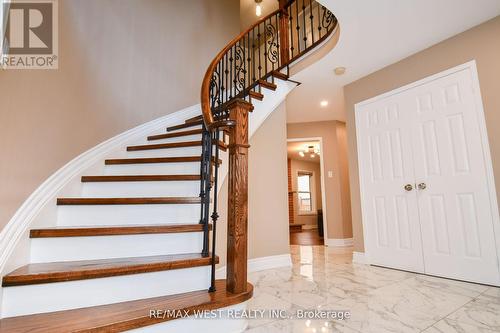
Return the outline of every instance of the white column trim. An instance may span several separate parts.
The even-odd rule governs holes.
[[[342,239],[326,239],[325,245],[332,247],[348,247],[353,245],[353,238],[344,238]]]

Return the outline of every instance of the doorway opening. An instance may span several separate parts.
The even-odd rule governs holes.
[[[324,245],[325,225],[324,221],[323,206],[324,199],[323,190],[322,163],[322,143],[320,139],[314,139],[300,140],[294,139],[287,142],[288,186],[289,221],[290,241],[290,245]]]

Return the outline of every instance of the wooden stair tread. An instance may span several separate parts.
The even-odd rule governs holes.
[[[194,129],[196,130],[180,131],[182,132],[168,133],[163,134],[148,136],[147,140],[148,139],[149,141],[156,140],[164,139],[193,135],[202,134],[202,129]]]
[[[95,176],[82,176],[81,179],[82,182],[127,182],[150,181],[195,181],[200,180],[200,174],[196,175],[117,175]]]
[[[57,205],[131,205],[154,204],[197,204],[201,203],[200,197],[146,197],[124,198],[86,198],[78,197],[76,198],[57,198]]]
[[[159,144],[141,145],[133,146],[129,146],[127,147],[127,151],[140,151],[144,150],[163,149],[176,148],[201,146],[203,141],[199,140],[201,141],[191,141],[179,142]],[[227,146],[224,142],[220,141],[219,142],[219,148],[224,151],[226,151],[227,147]]]
[[[60,262],[28,264],[19,268],[3,277],[2,287],[38,284],[70,281],[99,278],[153,272],[209,265],[211,264],[211,256],[204,257],[199,253],[190,253],[188,254],[164,255],[122,258]]]
[[[265,96],[261,93],[254,91],[250,91],[249,94],[251,97],[256,99],[260,101],[262,101],[264,97]]]
[[[262,79],[260,79],[259,81],[258,79],[259,85],[263,87],[274,91],[275,89],[276,91],[277,85],[275,84]]]
[[[285,81],[288,80],[289,76],[281,72],[277,71],[272,71],[272,74],[270,74],[274,77]]]
[[[196,121],[188,122],[181,124],[173,126],[168,127],[167,130],[168,131],[170,132],[171,131],[197,126],[202,125],[203,121],[204,120],[198,120]]]
[[[28,332],[39,333],[64,333],[71,332],[75,333],[92,332],[119,332],[147,326],[174,319],[168,316],[164,318],[150,318],[150,310],[158,309],[165,310],[178,310],[182,314],[185,310],[191,312],[201,310],[211,310],[225,307],[244,302],[252,297],[254,287],[249,283],[246,292],[238,294],[229,293],[226,289],[226,280],[216,280],[216,292],[210,293],[204,290],[172,295],[99,306],[41,314],[9,318],[0,320],[0,333],[24,333]]]
[[[156,234],[173,233],[202,232],[204,227],[202,224],[197,223],[195,224],[167,224],[145,225],[118,225],[114,226],[72,227],[59,227],[34,229],[30,230],[30,238],[78,237],[106,236],[123,235]],[[208,226],[211,230],[211,225]]]
[[[184,157],[163,157],[141,158],[135,158],[113,159],[105,159],[105,165],[113,165],[134,164],[138,164],[161,163],[174,163],[197,162],[201,162],[201,156],[186,156]],[[223,162],[219,158],[219,163]]]
[[[203,115],[199,115],[191,118],[188,118],[185,122],[185,123],[189,123],[195,121],[203,120]]]

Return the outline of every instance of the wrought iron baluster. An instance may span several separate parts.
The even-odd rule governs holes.
[[[304,49],[304,51],[307,47],[307,38],[306,19],[306,10],[305,1],[307,0],[302,0],[302,11],[303,25],[302,29],[303,33]]]
[[[267,28],[268,26],[266,22],[268,21],[266,20],[265,19],[264,26],[265,32],[264,41],[266,45],[264,45],[264,56],[265,64],[264,62],[265,68],[264,66],[265,72],[265,76],[268,72],[268,50],[267,45],[266,47],[268,41],[267,40],[268,36],[267,32]]]
[[[258,46],[258,55],[259,59],[258,63],[259,63],[258,69],[259,73],[258,76],[259,80],[262,76],[262,72],[261,57],[261,39],[260,26],[260,22],[257,26],[258,30],[257,38],[259,39],[257,40]]]
[[[296,2],[295,0],[296,14],[296,25],[297,43],[298,53],[302,52],[301,51],[300,30],[299,11],[299,7],[298,6],[299,0],[297,0]]]
[[[251,42],[250,36],[250,32],[248,32],[246,42],[247,40],[247,69],[248,67],[247,74],[247,84],[248,86],[251,84],[252,80],[251,81],[252,71],[252,67],[251,63],[252,53],[250,44]],[[250,103],[250,96],[248,95],[248,100]],[[247,90],[247,95],[248,93],[248,91]],[[246,86],[245,90],[247,88]]]
[[[209,253],[209,245],[208,222],[209,215],[210,195],[210,168],[211,146],[211,136],[209,131],[203,125],[202,144],[202,158],[201,165],[202,163],[201,171],[202,169],[201,178],[202,189],[201,202],[201,219],[200,223],[204,224],[203,225],[203,240],[202,257],[208,257]]]
[[[256,48],[255,43],[255,28],[253,28],[252,31],[252,81],[256,81],[256,69],[255,64],[256,66],[255,55]]]
[[[212,247],[211,270],[211,286],[209,290],[211,292],[215,291],[215,273],[216,251],[216,233],[217,221],[219,217],[218,212],[218,198],[217,194],[218,186],[218,177],[219,155],[219,149],[218,145],[220,132],[218,128],[214,133],[215,139],[215,150],[214,171],[214,183],[213,187],[214,189],[213,208],[213,212],[211,216],[212,220]]]
[[[309,0],[309,7],[310,17],[309,15],[310,21],[310,26],[312,45],[315,41],[314,34],[314,23],[313,18],[314,20],[313,9],[313,4],[312,0]]]
[[[289,21],[290,37],[290,48],[291,56],[288,58],[292,59],[294,54],[293,34],[293,13],[292,6],[289,6],[287,9],[289,13],[289,17],[290,23]]]
[[[275,14],[276,35],[276,42],[277,58],[277,62],[275,63],[273,63],[273,72],[275,69],[275,65],[278,69],[279,68],[280,60],[280,53],[279,34],[279,26],[280,28],[279,16]],[[273,78],[273,83],[274,81],[274,76]]]
[[[320,39],[322,36],[322,29],[320,19],[321,21],[321,7],[318,3],[317,9],[318,7],[318,33]]]

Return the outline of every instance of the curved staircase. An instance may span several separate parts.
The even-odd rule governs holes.
[[[126,158],[105,159],[105,174],[82,176],[82,196],[57,198],[57,227],[32,229],[30,233],[31,245],[31,263],[3,276],[2,316],[0,332],[117,332],[131,330],[151,332],[164,322],[179,318],[175,314],[229,307],[247,301],[252,295],[252,287],[246,280],[247,169],[249,114],[253,109],[252,101],[261,101],[276,91],[278,81],[288,81],[290,66],[331,36],[338,23],[332,13],[315,1],[307,0],[281,1],[280,9],[260,20],[228,44],[216,57],[208,69],[202,85],[201,114],[175,126],[168,127],[165,133],[148,135],[146,144],[127,146]],[[215,280],[215,265],[220,261],[216,254],[217,196],[221,174],[218,167],[228,160],[229,201],[228,206],[227,276],[225,280]],[[166,316],[152,315],[151,310],[177,310]],[[169,331],[163,325],[160,332]]]

